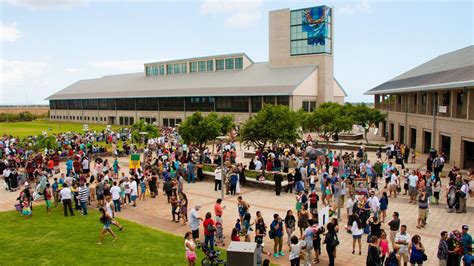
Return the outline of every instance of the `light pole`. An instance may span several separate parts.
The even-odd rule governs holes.
[[[221,149],[220,153],[221,159],[220,158],[221,164],[221,199],[224,200],[224,189],[225,184],[224,180],[225,176],[224,165],[224,158],[223,160],[224,151],[222,146],[223,141],[228,137],[224,136],[219,136],[215,138],[220,141],[219,142],[221,145]]]

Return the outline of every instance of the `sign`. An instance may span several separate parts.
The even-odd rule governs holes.
[[[447,113],[447,106],[439,106],[438,108],[438,112],[441,113]]]
[[[130,157],[129,168],[132,169],[136,169],[140,167],[140,154],[131,154]]]
[[[331,207],[327,206],[322,209],[318,211],[318,226],[321,226],[319,227],[326,225],[330,219],[329,210],[330,212],[330,208]]]
[[[88,124],[83,124],[83,131],[88,131],[89,129]]]

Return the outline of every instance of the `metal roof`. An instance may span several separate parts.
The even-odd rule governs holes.
[[[474,86],[474,45],[441,55],[402,74],[366,92],[365,94],[393,93],[402,92],[428,90],[445,89]]]
[[[280,67],[273,67],[266,63],[255,63],[244,70],[207,72],[158,76],[145,76],[143,72],[137,73],[105,76],[95,79],[81,80],[46,98],[47,100],[68,99],[124,98],[137,97],[162,97],[207,96],[228,96],[251,95],[291,95],[294,89],[312,73],[316,70],[317,65]]]

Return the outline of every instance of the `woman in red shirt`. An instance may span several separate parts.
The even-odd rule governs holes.
[[[210,212],[207,212],[205,216],[205,220],[203,222],[204,231],[205,239],[205,244],[208,248],[209,250],[214,251],[214,236],[216,229],[215,225],[215,221],[212,218],[212,216]]]

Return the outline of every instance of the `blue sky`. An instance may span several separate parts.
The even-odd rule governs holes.
[[[231,0],[175,1],[127,1],[47,0],[1,0],[1,51],[0,104],[45,104],[44,98],[80,79],[95,78],[105,75],[143,71],[143,62],[203,56],[217,54],[245,52],[256,62],[268,61],[268,11],[283,8],[293,9],[327,4],[334,7],[334,58],[335,76],[349,95],[346,100],[351,102],[372,101],[372,97],[362,95],[365,91],[440,54],[474,44],[474,1],[273,1],[263,0],[245,1]]]

